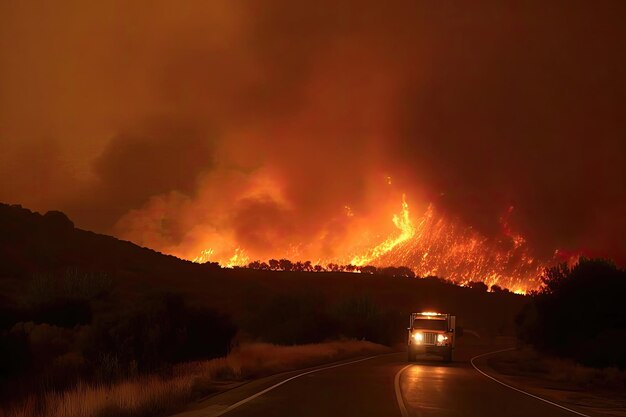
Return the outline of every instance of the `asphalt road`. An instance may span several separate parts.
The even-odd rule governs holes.
[[[406,353],[390,354],[330,368],[321,367],[311,370],[287,373],[255,381],[212,397],[197,405],[196,409],[180,414],[180,417],[204,417],[224,415],[229,417],[334,416],[392,416],[397,417],[418,416],[422,417],[443,416],[576,416],[572,412],[556,407],[497,383],[475,370],[470,363],[470,358],[480,353],[475,348],[457,349],[456,361],[446,365],[430,357],[412,364],[406,363]]]

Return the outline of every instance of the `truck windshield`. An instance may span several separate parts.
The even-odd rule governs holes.
[[[413,329],[438,330],[447,330],[447,320],[421,319],[415,319],[413,323]]]

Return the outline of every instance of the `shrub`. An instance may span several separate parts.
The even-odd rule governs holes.
[[[108,274],[81,270],[77,268],[66,268],[63,272],[56,274],[47,273],[35,275],[29,282],[23,298],[25,310],[25,316],[30,320],[40,323],[46,323],[70,328],[76,326],[90,323],[92,319],[92,301],[107,296],[112,287],[112,281]]]
[[[368,297],[352,297],[338,304],[334,312],[334,315],[338,323],[341,334],[347,337],[359,339],[373,340],[377,335],[380,325],[380,312],[376,305]]]
[[[266,342],[287,345],[319,342],[334,336],[336,332],[335,327],[326,311],[325,301],[322,297],[315,294],[303,294],[285,294],[277,295],[265,302],[251,308],[243,322],[244,329],[251,335]]]
[[[626,293],[626,272],[605,260],[591,260],[582,258],[572,269],[563,264],[547,270],[542,278],[544,285],[542,289],[533,295],[532,303],[526,307],[517,319],[520,337],[542,351],[573,359],[583,364],[597,367],[618,366],[626,369],[626,358],[623,354],[623,347],[626,343],[626,312],[623,307],[623,298]]]
[[[117,367],[127,370],[135,368],[142,373],[165,367],[170,364],[192,359],[202,359],[225,355],[237,330],[228,317],[207,309],[189,308],[181,296],[173,294],[162,294],[149,297],[128,310],[96,321],[87,353],[92,360],[102,366],[115,362]]]

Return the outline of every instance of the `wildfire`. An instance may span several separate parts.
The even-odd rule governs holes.
[[[214,254],[214,250],[212,249],[205,249],[200,252],[200,254],[193,259],[192,262],[197,263],[205,263],[211,261],[212,258]]]
[[[238,247],[235,251],[234,255],[231,257],[225,267],[243,266],[247,265],[250,261],[249,258],[244,250]]]
[[[409,266],[418,276],[440,276],[465,286],[472,281],[481,281],[489,286],[496,285],[512,289],[517,292],[524,292],[539,285],[537,278],[541,269],[545,266],[530,255],[525,239],[520,235],[512,232],[507,221],[504,242],[493,241],[482,236],[471,228],[449,220],[437,214],[432,204],[416,222],[411,221],[408,205],[403,196],[402,213],[394,216],[393,221],[399,232],[397,236],[391,237],[375,247],[365,255],[353,257],[351,263],[358,266],[369,264],[376,266]]]
[[[390,237],[383,242],[371,249],[366,255],[360,256],[356,256],[349,262],[353,265],[360,266],[366,265],[370,263],[391,251],[399,245],[407,241],[415,236],[416,229],[411,220],[408,206],[405,195],[402,196],[402,210],[401,214],[395,214],[392,219],[393,223],[401,232],[397,237]]]
[[[375,242],[371,236],[356,245],[347,245],[339,255],[331,258],[316,255],[310,257],[318,260],[318,265],[349,265],[345,270],[358,272],[360,267],[371,265],[378,267],[395,266],[408,266],[419,276],[438,276],[455,282],[460,285],[466,285],[474,281],[481,281],[489,286],[498,285],[518,293],[523,293],[540,285],[537,278],[540,271],[545,265],[532,257],[525,239],[511,228],[509,220],[513,207],[509,208],[505,216],[501,217],[502,235],[500,240],[488,239],[470,227],[464,225],[457,221],[452,221],[437,212],[432,203],[418,218],[412,218],[406,196],[402,195],[401,211],[393,215],[391,221],[397,230],[381,242]],[[218,261],[225,267],[246,266],[252,259],[245,249],[235,245],[231,255],[216,259],[216,251],[209,249],[202,250],[192,261],[196,262]],[[304,261],[298,250],[293,252],[276,254],[275,259],[285,258]],[[351,220],[358,217],[347,204],[343,207],[345,215]],[[297,248],[306,248],[306,244],[296,244]]]

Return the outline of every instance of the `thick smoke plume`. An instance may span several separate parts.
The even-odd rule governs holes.
[[[3,2],[0,6],[0,199],[40,210],[62,209],[81,227],[109,233],[164,251],[193,259],[201,249],[211,249],[216,259],[230,258],[239,247],[254,259],[291,256],[315,261],[349,256],[344,250],[383,240],[395,230],[391,220],[405,192],[413,213],[424,213],[431,202],[441,215],[499,243],[516,230],[540,259],[550,259],[556,250],[625,259],[626,211],[626,61],[626,3],[618,1],[527,2],[520,4],[484,1],[453,5],[440,2],[300,2],[280,1],[94,2],[67,1],[62,4]],[[512,205],[516,208],[503,229],[502,219]]]

